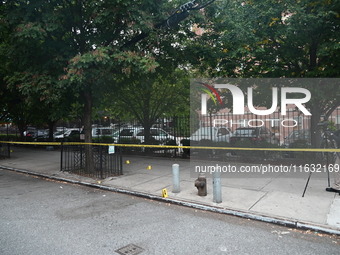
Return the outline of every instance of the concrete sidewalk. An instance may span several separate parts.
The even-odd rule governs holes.
[[[327,173],[312,174],[304,198],[302,196],[309,174],[303,171],[288,172],[278,171],[272,174],[266,173],[257,174],[245,173],[232,174],[224,172],[221,177],[222,193],[222,203],[213,203],[213,187],[211,175],[207,175],[207,185],[208,195],[204,197],[198,196],[194,183],[198,175],[195,171],[198,167],[222,165],[231,166],[236,169],[249,168],[253,165],[239,163],[225,162],[196,161],[183,159],[155,158],[132,156],[124,157],[123,176],[111,177],[102,180],[97,180],[79,176],[65,172],[60,172],[60,151],[46,151],[41,148],[26,149],[22,147],[13,147],[10,159],[0,159],[0,168],[36,174],[60,180],[76,182],[110,190],[156,199],[192,207],[199,209],[207,210],[275,223],[300,228],[305,228],[317,231],[322,231],[332,234],[340,234],[340,196],[334,193],[326,192],[327,182]],[[172,193],[172,164],[178,164],[180,169],[180,193]],[[162,189],[167,189],[168,198],[162,198]],[[124,164],[128,159],[131,164]]]

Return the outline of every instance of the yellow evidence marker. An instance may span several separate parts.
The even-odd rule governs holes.
[[[168,198],[168,194],[166,189],[163,189],[162,192],[162,197],[166,198],[167,196]]]

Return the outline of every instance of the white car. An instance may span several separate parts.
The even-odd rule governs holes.
[[[115,139],[117,140],[122,138],[135,139],[140,140],[141,144],[145,142],[144,128],[125,128],[115,133],[115,136],[119,139]],[[150,136],[154,139],[160,142],[160,144],[164,144],[170,140],[175,140],[174,136],[171,135],[162,129],[158,128],[150,128]]]
[[[55,133],[54,136],[55,139],[60,139],[65,138],[71,136],[80,134],[80,129],[69,129],[64,132]]]
[[[230,137],[232,136],[232,132],[226,127],[200,127],[197,131],[190,136],[190,141],[194,141],[209,140],[216,142],[230,142]]]
[[[95,137],[108,136],[113,137],[116,130],[117,129],[115,129],[111,127],[94,127],[96,128],[92,128],[92,137],[95,138]]]

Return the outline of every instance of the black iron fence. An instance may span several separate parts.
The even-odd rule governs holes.
[[[93,166],[88,166],[87,154],[85,149],[85,145],[80,144],[76,145],[66,145],[62,144],[61,149],[61,171],[65,171],[84,176],[99,178],[103,179],[112,176],[117,176],[123,174],[122,163],[122,153],[120,147],[112,147],[100,145],[88,145],[92,151],[93,159]]]
[[[152,124],[148,138],[143,126],[135,120],[121,120],[106,118],[93,124],[93,142],[101,143],[124,144],[124,147],[115,146],[116,152],[112,155],[107,153],[107,148],[93,146],[95,173],[86,172],[86,158],[83,146],[63,146],[62,161],[61,167],[62,171],[70,171],[80,174],[102,177],[121,174],[121,154],[133,154],[172,157],[197,158],[207,158],[226,161],[248,162],[255,161],[272,161],[288,163],[292,161],[308,161],[318,159],[324,161],[326,152],[320,153],[302,150],[312,148],[320,148],[320,146],[311,146],[311,136],[321,134],[311,134],[311,121],[310,116],[302,115],[297,111],[287,109],[287,113],[284,117],[279,112],[275,112],[269,116],[259,116],[249,112],[242,115],[234,115],[228,112],[216,114],[199,115],[163,118]],[[62,134],[53,141],[81,142],[82,126],[80,120],[72,122],[59,122],[57,126]],[[340,112],[337,108],[329,118],[334,129],[340,129]],[[32,141],[44,141],[45,137],[40,137],[39,129],[25,133],[30,135]],[[255,137],[247,136],[245,131],[238,136],[237,131],[241,129],[257,128]],[[193,146],[214,147],[214,149],[180,148],[171,148],[167,146]],[[8,151],[3,143],[0,155],[9,155]],[[141,145],[160,145],[165,147],[145,147]],[[273,148],[278,150],[256,150],[256,148]],[[63,135],[66,130],[72,131],[70,136]],[[302,149],[299,151],[285,151],[288,149]],[[250,148],[250,150],[239,150],[235,148]],[[132,146],[135,144],[141,147]]]
[[[282,116],[278,110],[269,116],[259,116],[247,111],[242,115],[234,115],[228,112],[215,114],[211,113],[204,115],[194,114],[190,116],[181,116],[169,117],[160,119],[151,125],[150,136],[146,138],[143,125],[135,120],[126,120],[112,119],[107,117],[93,122],[93,128],[92,132],[93,142],[132,144],[130,143],[147,144],[180,145],[182,140],[198,141],[203,140],[224,141],[229,142],[229,140],[216,136],[225,135],[226,131],[231,137],[238,128],[255,127],[263,127],[272,134],[272,138],[280,145],[289,144],[293,141],[300,140],[298,137],[306,136],[302,139],[307,143],[311,143],[311,118],[291,109],[287,109],[286,115]],[[54,134],[54,141],[81,141],[82,125],[79,120],[65,122],[61,121],[56,124],[56,129],[60,132]],[[32,129],[32,127],[25,132],[25,141],[51,141],[45,129]],[[337,108],[329,118],[332,123],[334,128],[340,129],[340,112]],[[194,133],[201,128],[210,128],[209,134],[203,134],[204,132]],[[214,135],[212,131],[212,127],[225,128]],[[3,134],[8,136],[8,132],[4,130]]]
[[[187,158],[198,160],[199,159],[219,162],[240,163],[269,164],[291,166],[293,171],[295,166],[300,172],[303,167],[310,165],[320,168],[324,168],[328,165],[334,165],[336,157],[336,150],[335,148],[327,150],[321,149],[289,148],[271,147],[273,148],[257,147],[249,145],[243,148],[241,147],[203,147],[199,146],[188,149],[184,149]]]
[[[8,143],[0,143],[0,158],[10,158],[10,144]]]

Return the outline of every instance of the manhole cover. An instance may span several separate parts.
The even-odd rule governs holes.
[[[123,247],[115,251],[118,253],[122,255],[135,255],[139,254],[145,250],[140,247],[133,244],[129,244],[129,245]]]

